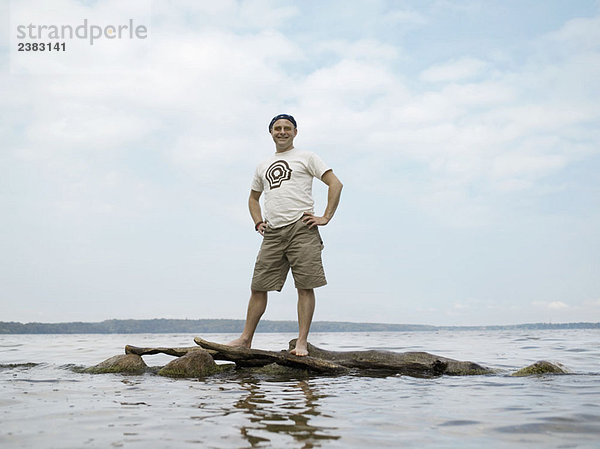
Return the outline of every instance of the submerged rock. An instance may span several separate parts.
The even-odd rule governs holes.
[[[84,370],[84,372],[94,374],[114,373],[133,374],[143,374],[148,368],[141,356],[133,354],[126,354],[124,355],[118,355],[110,358],[94,366]]]
[[[206,351],[202,349],[196,349],[172,361],[157,372],[160,376],[174,377],[193,378],[202,377],[221,371],[211,355]]]
[[[286,378],[286,379],[293,378],[307,378],[309,375],[309,371],[305,369],[298,368],[287,366],[280,365],[276,363],[272,363],[261,367],[250,367],[245,369],[251,374],[271,376]]]
[[[568,371],[561,365],[556,363],[552,363],[547,361],[539,361],[518,371],[511,375],[519,377],[536,375],[549,374],[568,374]]]

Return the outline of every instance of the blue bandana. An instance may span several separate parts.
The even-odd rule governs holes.
[[[281,114],[276,116],[271,120],[271,121],[269,125],[269,133],[270,133],[274,124],[277,120],[284,119],[290,121],[294,126],[294,128],[297,128],[297,125],[296,121],[293,116],[286,114]]]

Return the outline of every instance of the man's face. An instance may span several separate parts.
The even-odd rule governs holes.
[[[297,134],[297,130],[291,122],[285,119],[278,119],[273,125],[271,132],[272,137],[276,145],[278,151],[284,151],[292,148],[294,139]]]

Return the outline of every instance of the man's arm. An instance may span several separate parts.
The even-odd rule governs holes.
[[[260,197],[262,192],[251,190],[249,198],[248,203],[250,214],[255,225],[255,227],[258,223],[257,231],[262,235],[264,235],[264,231],[266,227],[266,223],[263,221],[261,208],[260,203]]]
[[[332,170],[329,170],[324,173],[321,179],[328,187],[328,195],[327,206],[323,216],[320,217],[306,213],[302,220],[309,225],[310,229],[314,226],[324,226],[332,219],[338,206],[343,185],[333,172]]]

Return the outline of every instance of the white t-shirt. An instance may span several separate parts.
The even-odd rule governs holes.
[[[251,189],[258,192],[264,192],[264,217],[271,228],[279,228],[295,222],[300,219],[305,212],[314,214],[314,201],[312,197],[312,188],[313,178],[320,178],[330,169],[315,153],[293,149],[280,153],[276,153],[258,165],[252,182]]]

